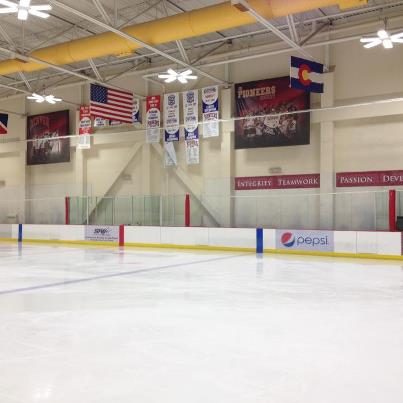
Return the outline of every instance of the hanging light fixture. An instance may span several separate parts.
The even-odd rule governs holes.
[[[365,43],[364,47],[368,49],[381,45],[386,49],[392,49],[395,43],[403,43],[403,32],[391,35],[384,29],[382,29],[377,32],[378,37],[364,37],[360,39],[360,43]]]
[[[62,101],[63,100],[59,98],[55,98],[55,96],[53,95],[42,95],[34,93],[32,95],[27,97],[27,99],[33,100],[38,103],[41,103],[46,102],[50,104],[55,104]]]
[[[171,83],[175,81],[179,81],[180,83],[184,84],[188,83],[188,80],[195,80],[199,77],[192,75],[193,71],[189,69],[185,71],[181,72],[177,72],[172,69],[168,69],[166,73],[162,74],[158,74],[158,78],[163,79],[167,83]]]
[[[30,2],[32,0],[20,0],[18,4],[8,0],[0,0],[0,6],[3,6],[3,8],[0,8],[0,14],[6,14],[17,13],[17,18],[24,21],[27,20],[29,14],[33,15],[37,17],[45,19],[49,17],[49,14],[43,11],[49,11],[52,9],[51,5],[31,5]]]

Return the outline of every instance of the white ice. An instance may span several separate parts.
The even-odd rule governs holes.
[[[266,255],[263,259],[252,254],[188,252],[80,247],[18,246],[0,243],[0,403],[50,402],[55,403],[388,403],[403,403],[403,273],[401,264],[391,262]]]

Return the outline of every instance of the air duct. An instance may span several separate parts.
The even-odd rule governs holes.
[[[152,21],[123,28],[123,31],[153,46],[184,39],[255,23],[254,18],[248,13],[242,12],[228,1],[219,4],[183,13]],[[55,65],[64,65],[91,59],[113,55],[117,56],[131,53],[141,46],[110,32],[104,33],[51,46],[36,50],[28,55]],[[249,0],[250,5],[263,16],[268,19],[272,19],[328,6],[339,5],[343,9],[367,4],[367,0],[294,0],[290,1],[280,0]],[[30,72],[49,68],[42,64],[13,59],[0,62],[0,76],[19,72]]]

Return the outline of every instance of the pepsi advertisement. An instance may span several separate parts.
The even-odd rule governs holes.
[[[286,250],[307,251],[332,252],[334,251],[334,235],[332,231],[318,231],[296,230],[276,230],[276,249]]]
[[[306,91],[289,87],[289,77],[271,79],[235,84],[236,109],[235,136],[235,149],[241,149],[286,146],[304,145],[310,143],[310,113],[295,113],[301,110],[306,110],[310,108],[310,94]]]

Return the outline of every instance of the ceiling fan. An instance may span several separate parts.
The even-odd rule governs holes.
[[[377,32],[378,37],[364,37],[360,39],[360,43],[365,43],[364,47],[368,49],[375,47],[382,44],[385,49],[390,49],[394,47],[393,43],[403,43],[403,32],[391,35],[384,29],[382,29]]]

